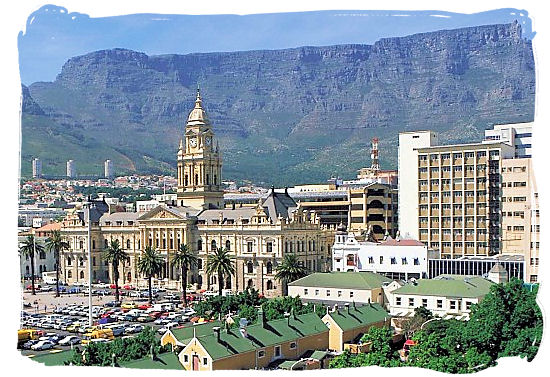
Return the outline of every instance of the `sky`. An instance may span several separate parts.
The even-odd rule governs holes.
[[[85,13],[70,12],[65,8],[53,5],[45,5],[30,14],[26,24],[26,30],[18,34],[19,65],[22,84],[28,85],[37,81],[53,81],[65,62],[72,57],[103,49],[125,48],[143,52],[149,55],[290,48],[304,46],[321,46],[339,44],[372,44],[381,38],[403,36],[423,32],[488,24],[509,23],[516,20],[522,25],[524,38],[533,38],[532,24],[527,11],[513,8],[501,9],[469,14],[435,11],[338,10],[240,15],[231,14],[197,15],[141,13],[107,17],[91,17]]]

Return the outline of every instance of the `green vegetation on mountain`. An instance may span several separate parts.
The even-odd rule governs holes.
[[[448,30],[380,40],[373,45],[344,45],[276,50],[148,56],[142,53],[120,49],[98,51],[69,59],[54,82],[38,82],[23,88],[22,147],[22,175],[30,174],[32,156],[43,159],[43,172],[47,175],[64,175],[66,159],[74,159],[78,174],[101,174],[104,159],[112,159],[118,173],[175,173],[176,153],[188,114],[193,106],[196,86],[200,84],[204,102],[223,152],[225,179],[249,179],[257,183],[283,185],[323,181],[332,175],[353,177],[357,169],[369,165],[370,138],[380,137],[382,168],[395,168],[397,164],[397,140],[399,130],[431,129],[441,133],[440,139],[450,142],[479,140],[486,128],[498,123],[532,121],[534,116],[535,80],[534,60],[531,41],[521,38],[521,25],[514,23]]]

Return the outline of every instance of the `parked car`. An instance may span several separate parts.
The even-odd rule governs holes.
[[[141,332],[144,328],[142,325],[136,324],[134,324],[129,326],[125,329],[125,333],[137,333]]]
[[[121,304],[121,302],[119,301],[110,301],[105,304],[106,307],[119,307]]]
[[[78,344],[81,342],[81,338],[77,336],[73,335],[70,335],[60,340],[58,344],[62,346],[73,345]]]
[[[39,342],[31,346],[31,349],[34,350],[45,350],[53,348],[55,345],[54,343],[48,340],[42,340],[44,341],[39,341]]]
[[[155,319],[154,318],[148,315],[141,315],[135,320],[138,322],[144,323],[151,322]]]
[[[22,344],[21,348],[24,349],[31,349],[31,347],[39,342],[39,340],[30,340]]]

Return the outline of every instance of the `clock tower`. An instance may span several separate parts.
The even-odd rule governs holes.
[[[190,112],[185,129],[184,139],[181,139],[178,154],[177,175],[178,179],[177,204],[183,206],[188,206],[199,209],[218,208],[223,208],[223,191],[221,187],[221,175],[222,161],[218,146],[214,144],[214,135],[211,125],[203,108],[199,89],[197,89],[197,95],[194,109]]]

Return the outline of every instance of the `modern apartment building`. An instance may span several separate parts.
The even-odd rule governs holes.
[[[104,174],[105,178],[112,178],[114,174],[113,165],[111,160],[109,159],[104,162]]]
[[[38,158],[34,158],[32,161],[32,172],[33,178],[40,178],[42,175],[42,163],[40,159]]]
[[[529,282],[538,282],[538,276],[540,231],[539,214],[538,193],[532,166],[531,158],[517,158],[513,159],[503,160],[501,173],[502,177],[502,253],[508,255],[523,255],[525,262],[525,280]]]
[[[66,174],[68,178],[75,178],[76,176],[76,172],[74,162],[74,160],[68,160],[66,164]]]

